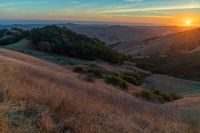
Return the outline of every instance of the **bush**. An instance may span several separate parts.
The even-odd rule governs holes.
[[[89,73],[83,76],[83,80],[87,81],[88,82],[95,82],[95,77],[96,79],[95,75]]]
[[[130,83],[136,85],[140,85],[145,77],[146,76],[142,73],[136,72],[122,72],[121,74],[120,72],[120,77]]]
[[[99,78],[102,78],[107,75],[112,74],[112,73],[101,67],[93,64],[90,64],[89,66],[88,73],[91,73],[95,76]]]
[[[4,92],[0,91],[0,102],[3,102],[5,98],[3,93]]]
[[[81,74],[86,73],[88,72],[88,68],[86,66],[80,65],[76,65],[75,67],[74,65],[73,71],[79,73],[83,73]]]
[[[102,78],[100,79],[105,78],[103,77],[109,73],[109,72],[105,70],[106,69],[100,67],[93,64],[89,64],[91,65],[78,65],[74,66],[73,71],[81,74],[84,74],[84,78],[83,79],[87,81],[91,82],[95,81],[93,80],[97,78]]]
[[[128,83],[120,77],[115,75],[111,75],[113,76],[107,76],[105,79],[105,81],[109,84],[113,84],[113,85],[121,87],[123,90],[127,90],[128,88]]]
[[[162,93],[158,90],[149,90],[151,91],[146,90],[144,91],[143,91],[139,93],[138,93],[134,96],[139,97],[143,99],[151,102],[162,103],[173,101],[182,98],[176,95],[177,94],[169,93]]]

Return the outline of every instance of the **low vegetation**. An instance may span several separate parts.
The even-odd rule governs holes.
[[[106,76],[105,81],[109,84],[110,84],[121,87],[123,90],[127,90],[128,88],[128,82],[123,79],[119,76],[115,75],[110,75],[112,76]]]
[[[127,81],[129,83],[136,85],[141,85],[141,84],[145,78],[146,76],[144,73],[140,72],[121,72],[119,75],[122,79]]]
[[[163,93],[158,90],[147,90],[143,91],[139,93],[135,94],[135,96],[151,102],[164,103],[173,101],[181,98],[181,97],[175,94],[171,93]]]
[[[87,77],[86,80],[87,78],[91,79],[93,78],[94,80],[88,80],[90,81],[94,81],[95,79],[103,79],[106,83],[111,84],[117,86],[118,86],[124,90],[127,90],[129,85],[129,84],[140,85],[146,76],[143,73],[139,72],[121,72],[117,73],[111,72],[97,65],[93,64],[88,64],[90,65],[76,65],[73,67],[73,71],[78,73],[86,75],[83,77]]]

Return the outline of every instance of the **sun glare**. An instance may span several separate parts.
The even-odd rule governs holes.
[[[185,25],[187,26],[191,26],[192,24],[192,20],[188,19],[186,20],[185,21]]]

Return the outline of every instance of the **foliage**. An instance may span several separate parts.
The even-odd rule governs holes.
[[[182,98],[177,95],[172,93],[162,93],[158,90],[146,90],[144,91],[143,91],[139,93],[136,94],[136,97],[139,97],[148,101],[160,103],[162,103],[169,102]]]
[[[121,87],[123,90],[127,90],[128,88],[128,82],[124,80],[119,76],[113,75],[109,76],[108,75],[105,79],[105,81],[109,84],[113,84],[113,85]]]
[[[118,75],[124,80],[132,84],[136,85],[140,85],[145,77],[145,74],[144,73],[136,72],[123,72]]]
[[[145,77],[146,76],[142,73],[138,72],[124,72],[116,73],[108,71],[105,69],[101,67],[94,64],[89,64],[87,65],[76,65],[73,67],[73,71],[78,73],[86,75],[87,76],[88,74],[90,78],[98,78],[102,79],[109,84],[112,84],[120,87],[125,90],[129,89],[128,88],[128,84],[140,85]]]
[[[74,72],[80,73],[84,74],[82,73],[87,73],[88,71],[88,67],[81,65],[75,65],[73,69]]]
[[[5,29],[1,30],[0,31],[0,44],[1,46],[6,45],[8,45],[19,41],[24,37],[25,33],[23,30],[16,28],[14,28],[10,30]]]
[[[107,61],[113,63],[119,63],[117,64],[123,63],[124,57],[123,55],[115,51],[108,47],[102,42],[96,39],[91,39],[84,35],[80,35],[64,27],[60,27],[55,25],[50,25],[52,26],[46,26],[42,28],[35,28],[30,31],[28,35],[28,37],[31,42],[31,47],[34,49],[45,52],[58,54],[61,55],[65,55],[82,59],[91,60],[95,60],[99,59]]]

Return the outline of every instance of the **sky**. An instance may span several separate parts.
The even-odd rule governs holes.
[[[7,19],[29,20],[63,20],[84,21],[107,22],[132,23],[137,23],[161,25],[182,25],[187,20],[191,20],[193,25],[200,25],[200,0],[0,0],[0,19],[3,20]]]

